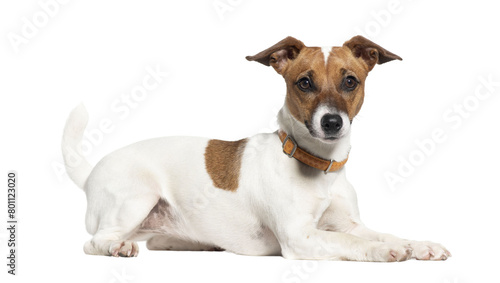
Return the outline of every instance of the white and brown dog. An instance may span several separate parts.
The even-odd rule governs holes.
[[[152,139],[136,143],[114,152],[103,158],[94,168],[83,158],[75,158],[89,117],[83,106],[76,107],[69,117],[64,132],[62,147],[68,173],[72,180],[85,191],[87,199],[86,229],[94,237],[83,246],[86,254],[132,257],[138,255],[138,247],[135,241],[147,240],[147,248],[157,250],[210,250],[221,249],[244,255],[280,255],[292,259],[321,259],[367,261],[400,261],[412,258],[430,260],[445,260],[451,255],[441,244],[405,240],[370,230],[360,221],[355,191],[347,180],[344,165],[349,155],[351,122],[363,104],[365,81],[368,73],[375,65],[402,58],[360,36],[356,36],[339,47],[308,47],[295,38],[288,37],[269,48],[247,59],[271,66],[284,77],[287,88],[285,104],[278,115],[280,130],[270,134],[261,134],[237,141],[227,141],[190,137],[171,137]],[[198,201],[202,195],[208,195],[203,203]]]

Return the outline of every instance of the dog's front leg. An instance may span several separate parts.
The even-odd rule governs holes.
[[[401,261],[409,259],[411,255],[411,248],[403,243],[387,243],[371,241],[346,233],[327,231],[320,230],[312,226],[307,228],[296,226],[299,229],[291,229],[277,234],[279,240],[281,245],[283,257],[291,259],[316,259],[339,260],[366,261],[381,261],[385,262],[394,261]]]
[[[401,243],[410,246],[412,250],[412,258],[422,260],[445,260],[452,255],[450,253],[446,248],[440,244],[427,241],[415,241],[403,239],[397,237],[390,234],[384,233],[380,233],[372,230],[368,228],[363,224],[357,224],[350,232],[350,234],[366,239],[374,241],[384,242],[391,243]]]
[[[360,219],[356,193],[352,185],[347,180],[343,169],[340,173],[331,191],[333,196],[331,204],[324,213],[319,222],[319,228],[323,230],[338,231],[345,232],[354,236],[371,241],[387,243],[391,243],[408,246],[412,248],[412,258],[424,260],[442,260],[451,256],[448,250],[441,245],[436,243],[420,241],[414,241],[402,239],[387,233],[380,233],[367,228]]]

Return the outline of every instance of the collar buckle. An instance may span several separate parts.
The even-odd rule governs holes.
[[[324,172],[325,175],[331,172],[329,172],[329,171],[335,161],[332,159],[331,158],[329,166],[327,168]]]
[[[283,151],[289,158],[292,158],[294,154],[297,149],[297,144],[293,138],[289,135],[287,133],[287,135],[283,141],[282,145]],[[288,153],[285,151],[285,146],[288,141],[292,142],[293,146],[292,152]]]

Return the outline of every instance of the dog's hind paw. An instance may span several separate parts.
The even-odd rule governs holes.
[[[109,252],[111,256],[118,257],[137,257],[139,250],[139,248],[136,242],[128,241],[117,241],[119,242],[114,242],[110,245]]]

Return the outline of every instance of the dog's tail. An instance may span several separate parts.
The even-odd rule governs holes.
[[[75,109],[73,109],[68,118],[65,126],[62,141],[62,152],[67,173],[76,185],[83,189],[86,181],[92,170],[92,166],[85,158],[82,154],[81,143],[88,120],[88,114],[83,104],[79,104]]]

